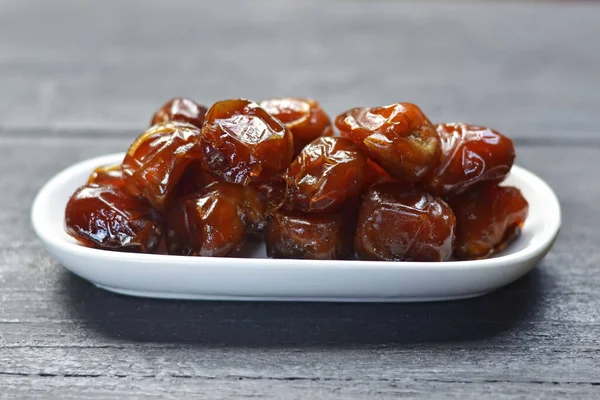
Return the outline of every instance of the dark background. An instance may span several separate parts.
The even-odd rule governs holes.
[[[600,393],[600,208],[598,111],[600,107],[600,7],[586,2],[542,3],[415,3],[343,1],[274,2],[50,1],[0,1],[0,247],[0,398],[49,398],[260,397],[300,398],[497,397],[598,397]],[[505,288],[478,299],[441,303],[405,304],[321,304],[190,302],[135,299],[103,292],[71,274],[47,255],[30,228],[29,211],[33,197],[46,180],[66,166],[89,157],[123,150],[147,125],[154,110],[170,97],[184,95],[209,105],[219,99],[242,96],[257,100],[274,96],[307,96],[317,98],[332,116],[353,106],[409,101],[419,104],[433,121],[462,121],[490,126],[515,139],[519,164],[541,176],[556,190],[562,205],[564,226],[555,247],[532,273]]]

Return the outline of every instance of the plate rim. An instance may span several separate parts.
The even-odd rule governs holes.
[[[415,268],[433,270],[450,267],[460,269],[468,269],[475,265],[479,268],[495,268],[505,264],[531,259],[550,249],[560,230],[562,219],[560,204],[556,193],[545,181],[532,172],[514,164],[510,173],[516,173],[537,191],[544,194],[546,201],[545,207],[551,209],[551,216],[545,229],[540,232],[536,245],[530,245],[516,252],[492,258],[477,260],[434,262],[398,261],[329,260],[289,259],[285,262],[300,265],[304,268],[364,268],[375,266],[380,269],[407,270]],[[77,256],[86,257],[102,258],[108,261],[147,263],[193,264],[198,268],[203,268],[202,257],[154,254],[130,253],[104,250],[87,247],[63,240],[60,235],[53,235],[51,229],[45,229],[41,222],[45,203],[49,197],[48,192],[83,169],[92,169],[98,166],[114,163],[123,158],[125,153],[119,152],[90,158],[73,164],[56,174],[45,183],[37,194],[32,204],[30,216],[33,229],[40,240],[44,243]],[[281,260],[269,258],[253,258],[211,257],[211,264],[227,264],[234,260],[242,260],[256,268],[283,268],[279,264]]]

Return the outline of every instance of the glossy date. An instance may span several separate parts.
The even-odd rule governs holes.
[[[105,185],[113,186],[121,188],[125,187],[125,183],[122,172],[120,163],[114,165],[102,166],[95,169],[88,179],[88,184],[92,184]]]
[[[285,171],[292,159],[294,149],[292,135],[282,122],[276,119],[255,103],[244,99],[218,101],[207,112],[205,122],[200,139],[203,167],[216,178],[223,181],[245,185],[252,183],[262,183],[275,178]]]
[[[519,236],[528,213],[528,203],[518,188],[512,187],[505,187],[494,185],[482,185],[466,192],[449,198],[448,202],[454,211],[457,219],[457,229],[455,253],[455,257],[459,259],[477,259],[487,257],[503,249]]]
[[[355,250],[360,259],[371,260],[402,261],[445,261],[450,259],[454,247],[456,220],[453,211],[443,200],[419,189],[409,187],[396,183],[382,183],[371,187],[365,197],[359,213],[354,241]]]
[[[186,170],[192,163],[201,161],[201,154],[199,142],[200,130],[196,127],[187,123],[170,122],[154,125],[141,135],[130,147],[125,157],[121,167],[127,189],[133,194],[143,197],[158,210],[162,212],[166,211],[170,205],[172,196],[181,178]]]
[[[264,199],[259,191],[253,188],[229,183],[218,182],[208,186],[202,191],[180,199],[173,207],[167,215],[167,230],[166,239],[168,253],[176,255],[211,256],[226,256],[239,249],[244,244],[247,233],[259,233],[266,225]]]
[[[356,200],[360,192],[370,177],[367,162],[367,158],[364,154],[354,143],[347,139],[335,137],[320,137],[305,147],[291,165],[285,177],[288,184],[288,191],[289,197],[286,204],[287,208],[310,213],[325,213],[337,211],[347,203]]]
[[[299,154],[305,146],[319,137],[333,135],[333,128],[329,117],[320,106],[318,102],[312,99],[296,98],[280,98],[263,101],[259,105],[273,116],[285,124],[293,136],[294,148],[294,153]]]
[[[438,195],[443,196],[462,192],[476,184],[484,182],[493,183],[501,182],[511,170],[515,157],[513,142],[505,136],[489,128],[459,123],[437,124],[436,129],[441,139],[442,149],[439,163],[428,178],[425,185],[429,190]]]
[[[518,236],[528,213],[528,203],[517,188],[498,186],[510,173],[515,157],[513,141],[492,129],[461,123],[432,123],[419,107],[411,103],[396,103],[385,106],[352,108],[334,118],[341,136],[335,136],[331,119],[316,100],[297,97],[274,98],[257,103],[241,98],[215,102],[209,109],[188,98],[178,97],[169,100],[152,116],[151,126],[132,143],[120,165],[100,166],[89,176],[88,184],[77,190],[69,201],[65,214],[66,231],[85,245],[103,249],[194,256],[233,256],[247,241],[252,245],[258,236],[264,237],[269,257],[324,260],[357,258],[365,260],[424,261],[468,260],[488,257],[503,249]]]
[[[325,260],[346,259],[352,254],[353,226],[352,217],[341,213],[333,214],[308,214],[297,212],[284,212],[277,212],[269,221],[265,235],[265,240],[267,248],[267,255],[274,258],[315,259]]]
[[[177,97],[170,100],[161,107],[153,116],[151,122],[151,126],[156,124],[170,122],[177,122],[188,123],[197,127],[198,128],[202,128],[207,110],[207,108],[190,99],[181,97]]]
[[[123,189],[113,186],[102,186],[95,184],[89,184],[79,188],[68,201],[65,212],[66,232],[88,246],[109,250],[151,253],[156,250],[163,235],[161,219],[158,213],[144,201],[133,196]]]
[[[441,149],[439,137],[434,127],[419,107],[410,103],[398,103],[387,106],[370,108],[353,108],[343,113],[337,117],[335,123],[343,137],[349,138],[362,148],[368,156],[376,161],[391,174],[401,180],[412,182],[420,181],[434,168],[438,161]]]

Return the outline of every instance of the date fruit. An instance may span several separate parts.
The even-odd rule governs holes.
[[[520,235],[521,230],[528,213],[528,203],[518,188],[512,187],[505,187],[494,185],[483,185],[474,188],[464,193],[451,197],[448,201],[456,216],[457,222],[455,257],[459,259],[476,259],[485,258],[503,249]]]
[[[359,258],[366,260],[405,261],[445,261],[450,259],[453,250],[456,221],[453,211],[444,201],[422,190],[397,183],[381,183],[371,187],[367,193],[360,209],[354,239],[354,247]]]
[[[200,131],[197,127],[185,123],[172,122],[154,125],[145,132],[132,144],[127,153],[122,164],[122,170],[127,189],[133,194],[140,195],[162,213],[168,208],[171,201],[171,197],[182,176],[191,163],[199,161],[201,157],[199,141]]]
[[[427,180],[425,187],[439,196],[445,196],[462,192],[476,184],[484,182],[493,183],[500,183],[510,171],[515,158],[515,153],[512,140],[493,130],[483,127],[458,123],[436,124],[436,129],[441,140],[442,150],[439,163]]]
[[[193,194],[179,200],[168,213],[166,241],[168,253],[176,255],[211,256],[226,256],[237,250],[243,245],[247,233],[255,233],[262,230],[266,223],[264,212],[264,199],[257,189],[223,182],[218,182],[208,186],[201,192]]]
[[[270,219],[265,232],[265,239],[267,247],[267,256],[275,258],[312,259],[326,260],[347,259],[352,255],[353,226],[349,217],[340,213],[334,214],[308,214],[287,211],[285,212],[278,212]]]
[[[266,203],[265,214],[269,217],[273,215],[277,211],[284,207],[288,196],[288,189],[287,182],[283,178],[280,178],[255,186],[263,195]]]
[[[287,208],[309,213],[327,213],[337,211],[348,202],[356,200],[361,190],[370,177],[366,156],[354,143],[347,139],[336,137],[322,137],[317,139],[304,148],[291,165],[285,178],[288,184],[288,201]]]
[[[207,108],[190,99],[181,97],[177,97],[170,100],[161,107],[153,116],[151,122],[151,126],[159,123],[176,122],[188,123],[197,127],[198,128],[202,128],[207,110]]]
[[[283,122],[292,134],[294,143],[294,154],[300,153],[305,146],[317,138],[323,136],[333,136],[333,128],[329,117],[315,100],[309,99],[288,97],[290,98],[279,98],[262,101],[259,105],[273,116]]]
[[[149,204],[133,196],[122,188],[106,185],[89,184],[79,188],[68,201],[65,212],[66,232],[88,246],[109,250],[151,253],[156,250],[162,237],[162,229],[159,215]]]
[[[401,180],[416,182],[422,180],[432,168],[437,165],[441,149],[439,137],[434,127],[418,106],[410,103],[398,103],[390,105],[372,108],[353,108],[343,113],[337,117],[335,123],[343,137],[349,138],[361,147],[367,155],[376,161],[391,174]]]
[[[293,155],[293,142],[292,135],[283,124],[254,102],[242,99],[218,101],[207,112],[205,122],[200,139],[203,158],[202,159],[204,169],[220,180],[227,182],[245,185],[265,182],[277,177],[289,166]]]
[[[114,186],[120,188],[125,187],[125,183],[121,169],[120,163],[115,165],[111,165],[98,167],[94,171],[90,176],[87,183],[90,184],[107,185]]]

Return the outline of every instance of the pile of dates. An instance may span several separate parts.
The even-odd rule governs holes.
[[[335,118],[336,135],[330,118],[315,100],[296,98],[279,98],[256,103],[243,99],[219,101],[208,109],[187,98],[174,98],[154,114],[150,127],[134,141],[120,165],[100,166],[67,202],[65,220],[67,232],[87,246],[109,250],[191,256],[227,256],[236,252],[246,242],[264,238],[269,257],[307,259],[351,259],[401,261],[437,261],[478,259],[488,257],[504,248],[519,235],[528,212],[528,203],[517,188],[499,185],[509,173],[515,157],[513,141],[492,129],[460,123],[432,124],[418,106],[406,102],[380,107],[350,109]]]

